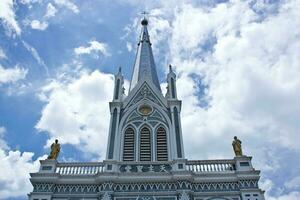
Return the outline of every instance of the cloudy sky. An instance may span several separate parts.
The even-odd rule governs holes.
[[[186,158],[191,159],[204,159],[233,158],[231,142],[235,134],[243,141],[244,153],[253,156],[254,167],[261,170],[261,187],[266,190],[265,197],[271,200],[296,200],[300,199],[300,66],[300,0],[196,0],[161,1],[117,0],[0,0],[0,199],[26,199],[26,194],[32,190],[29,180],[29,172],[38,171],[39,159],[44,159],[49,150],[49,146],[57,137],[62,145],[59,161],[95,161],[104,160],[109,121],[108,102],[112,99],[113,75],[121,65],[126,81],[127,90],[135,54],[140,27],[141,12],[145,10],[149,12],[149,28],[160,81],[164,92],[166,74],[169,62],[173,65],[178,76],[177,84],[179,98],[183,100],[183,106],[181,114]]]

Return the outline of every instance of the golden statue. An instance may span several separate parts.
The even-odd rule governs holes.
[[[55,143],[54,142],[51,146],[51,151],[49,157],[48,155],[48,159],[52,159],[56,160],[59,154],[60,150],[60,144],[59,144],[57,139],[56,138]]]
[[[235,153],[236,156],[241,156],[243,155],[242,152],[241,142],[242,143],[237,137],[238,136],[234,136],[234,141],[232,143],[233,149]]]

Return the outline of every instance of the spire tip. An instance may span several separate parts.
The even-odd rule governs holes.
[[[145,11],[144,10],[141,14],[145,15],[144,16],[143,21],[142,19],[141,23],[143,26],[147,26],[148,24],[148,20],[146,19],[146,15],[150,14]]]
[[[148,25],[148,21],[145,17],[141,22],[142,25],[144,26]]]

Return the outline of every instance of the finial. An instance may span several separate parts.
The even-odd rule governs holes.
[[[148,25],[148,20],[146,19],[146,15],[150,14],[149,13],[145,11],[144,10],[141,14],[144,16],[142,21],[141,22],[142,25],[144,26]]]
[[[118,72],[119,72],[120,74],[122,69],[120,65],[119,68]]]
[[[172,68],[171,64],[169,64],[169,72],[172,72],[173,71]]]

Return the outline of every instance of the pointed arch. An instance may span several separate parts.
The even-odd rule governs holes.
[[[124,135],[123,152],[123,161],[134,161],[135,159],[135,132],[133,128],[132,127],[128,127],[125,131]]]
[[[161,125],[156,131],[156,155],[157,161],[167,161],[168,159],[168,155],[167,140],[167,136],[165,128],[164,129]]]
[[[151,150],[152,152],[151,137],[151,132],[149,128],[147,127],[142,127],[142,129],[140,131],[140,140],[139,145],[140,143],[139,160],[142,161],[151,161],[152,157]]]

